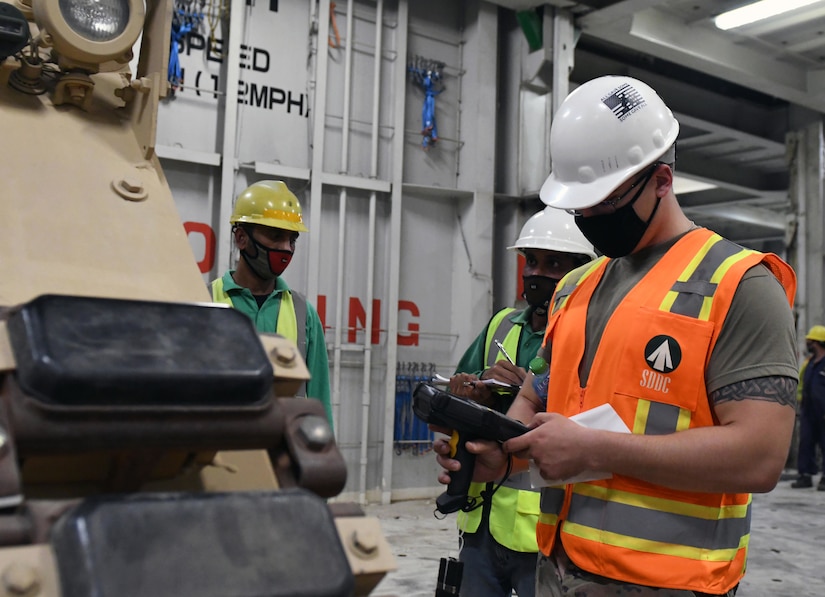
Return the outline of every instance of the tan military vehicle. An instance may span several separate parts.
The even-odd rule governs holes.
[[[308,373],[294,345],[278,337],[260,337],[248,319],[232,309],[208,304],[209,296],[193,257],[154,148],[157,105],[166,92],[172,0],[15,0],[0,3],[0,406],[0,594],[22,596],[199,597],[367,595],[394,564],[377,520],[364,516],[358,507],[326,502],[344,487],[346,471],[319,402],[291,397]],[[135,73],[128,69],[137,42],[141,50]]]

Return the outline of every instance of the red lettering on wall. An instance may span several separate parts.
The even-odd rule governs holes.
[[[407,330],[411,334],[401,334],[399,330],[397,341],[398,345],[405,346],[418,346],[419,342],[419,323],[410,321],[407,326]],[[414,302],[405,300],[400,300],[398,304],[399,315],[401,311],[408,311],[412,318],[418,318],[420,314],[417,306]]]
[[[347,342],[356,344],[358,332],[365,330],[366,316],[365,308],[359,298],[349,297],[349,306],[347,336]],[[397,339],[398,345],[411,346],[419,346],[419,324],[411,320],[407,325],[405,334],[398,333]],[[380,333],[387,330],[380,328],[380,321],[381,299],[373,299],[373,308],[370,343],[377,346],[380,342]],[[332,328],[326,325],[327,298],[325,295],[318,295],[316,307],[322,325],[325,332]],[[400,300],[399,305],[399,313],[405,311],[409,313],[411,318],[418,318],[420,314],[418,306],[412,301]],[[404,325],[399,321],[399,326]]]
[[[349,302],[349,312],[347,341],[355,344],[357,331],[360,329],[366,329],[366,314],[365,309],[360,300],[355,297],[350,297]],[[372,325],[371,344],[375,345],[379,343],[380,319],[380,299],[373,299]]]
[[[317,303],[316,307],[324,332],[329,329],[326,325],[326,295],[318,295]]]
[[[205,247],[203,257],[197,264],[201,273],[208,273],[213,269],[215,256],[216,242],[215,234],[211,226],[204,223],[188,221],[183,223],[184,228],[187,236],[194,233],[201,234],[204,238],[204,243]]]

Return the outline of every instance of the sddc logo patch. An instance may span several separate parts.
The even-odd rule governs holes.
[[[664,335],[658,335],[651,339],[646,345],[644,352],[645,358],[649,366],[656,371],[663,373],[670,373],[678,367],[681,361],[682,356],[681,349],[678,343],[674,338]]]

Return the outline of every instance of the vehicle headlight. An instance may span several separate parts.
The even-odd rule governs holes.
[[[35,0],[32,6],[37,24],[49,34],[62,67],[83,69],[95,73],[101,63],[113,60],[125,63],[130,59],[132,49],[143,28],[145,13],[144,0],[47,0]]]
[[[126,29],[129,21],[130,11],[129,3],[124,0],[88,0],[84,1],[70,0],[59,0],[58,4],[60,12],[66,23],[74,32],[90,41],[99,42],[108,42],[120,36]]]

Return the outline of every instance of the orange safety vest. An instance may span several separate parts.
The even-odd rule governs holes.
[[[582,389],[577,371],[585,349],[584,331],[588,305],[609,261],[604,257],[562,279],[556,292],[545,338],[554,348],[551,362],[548,410],[570,416],[609,402],[634,434],[664,434],[715,424],[703,376],[739,282],[748,269],[762,262],[781,282],[792,305],[796,286],[794,271],[776,256],[745,249],[708,230],[700,228],[683,236],[624,298],[609,319],[594,358],[587,385]],[[537,535],[540,551],[551,554],[557,532],[570,559],[584,570],[624,582],[657,587],[721,594],[733,588],[744,574],[750,530],[751,495],[690,492],[668,488],[616,474],[610,479],[543,489]]]

